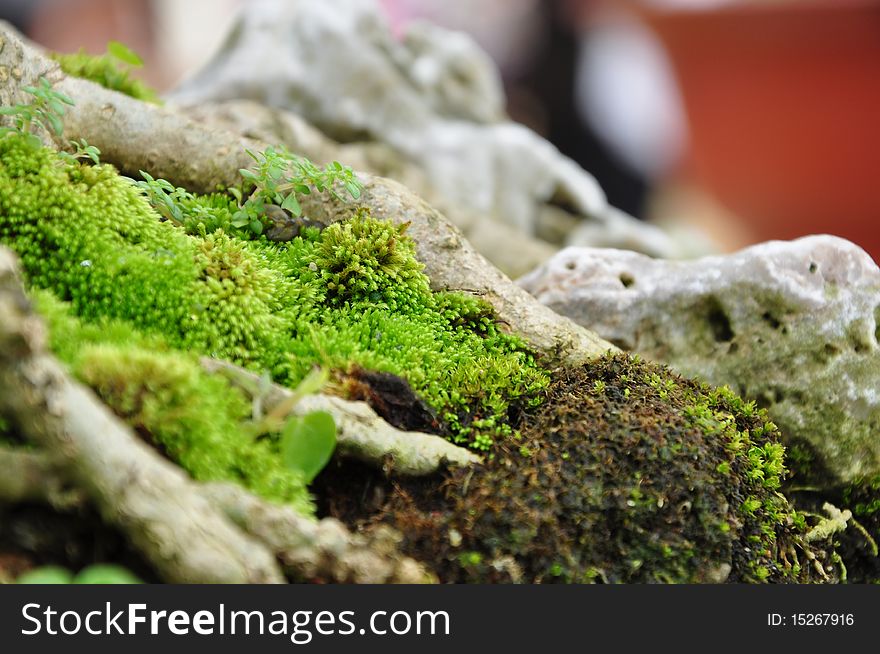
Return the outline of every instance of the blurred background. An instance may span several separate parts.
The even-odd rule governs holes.
[[[597,178],[613,204],[640,218],[660,224],[691,224],[708,234],[722,252],[763,240],[826,232],[853,240],[880,262],[880,12],[877,0],[380,0],[397,31],[416,18],[469,32],[490,54],[502,70],[510,115],[543,135]],[[220,45],[243,0],[0,0],[0,17],[11,22],[37,42],[53,50],[103,52],[109,39],[123,41],[142,56],[147,65],[136,73],[160,90],[168,89],[203,65]]]

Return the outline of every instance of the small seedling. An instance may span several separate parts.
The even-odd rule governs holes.
[[[69,162],[74,162],[81,159],[89,159],[96,165],[100,163],[100,157],[101,151],[95,146],[89,145],[85,139],[81,139],[77,141],[72,140],[69,142],[70,147],[74,149],[73,153],[61,151],[58,155]]]
[[[319,193],[326,191],[339,200],[341,196],[334,190],[337,184],[342,185],[353,199],[358,199],[363,188],[351,168],[334,161],[322,169],[306,158],[294,155],[281,145],[257,153],[247,150],[248,155],[255,160],[255,165],[248,169],[240,169],[240,173],[246,184],[253,187],[253,191],[233,216],[232,225],[236,227],[249,227],[255,235],[261,234],[265,226],[266,207],[272,205],[279,207],[294,217],[300,217],[303,211],[298,196],[311,194],[313,190]],[[241,201],[243,195],[240,191],[235,196]]]
[[[14,127],[0,127],[0,135],[14,133],[29,135],[39,143],[39,139],[31,134],[33,127],[42,128],[60,137],[63,131],[63,117],[66,111],[66,107],[75,105],[73,100],[66,95],[54,89],[51,84],[45,77],[41,77],[37,86],[26,86],[22,89],[33,97],[32,102],[6,107],[0,107],[0,115],[14,116]]]

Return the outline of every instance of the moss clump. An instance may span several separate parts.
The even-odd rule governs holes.
[[[141,81],[131,76],[130,72],[118,58],[109,53],[101,55],[89,55],[82,48],[79,52],[66,54],[52,52],[51,57],[59,63],[63,71],[69,75],[92,81],[108,89],[120,92],[133,98],[152,103],[159,104],[160,100],[157,92]]]
[[[426,561],[440,561],[439,574],[444,581],[469,582],[521,581],[526,582],[793,582],[824,580],[812,562],[831,563],[831,557],[805,542],[806,522],[777,490],[785,471],[777,430],[764,414],[726,389],[713,389],[678,377],[664,368],[619,354],[561,374],[551,385],[546,403],[523,422],[521,439],[503,448],[485,469],[451,471],[441,493],[412,487],[397,491],[379,515],[404,531],[410,551]],[[826,565],[825,574],[834,577],[833,566]]]
[[[84,324],[68,312],[68,308],[45,291],[35,294],[39,309],[49,324],[52,349],[68,364],[76,377],[93,389],[103,402],[139,434],[200,481],[230,481],[238,483],[268,499],[290,505],[307,516],[314,511],[304,481],[299,474],[285,467],[281,460],[277,439],[268,434],[257,434],[251,421],[251,406],[244,394],[224,379],[204,372],[195,357],[170,349],[160,338],[139,336],[128,324],[112,320],[101,320],[91,324]]]
[[[288,243],[240,239],[218,228],[228,223],[233,204],[217,196],[193,200],[183,221],[163,220],[133,182],[108,165],[91,166],[60,159],[56,153],[15,135],[0,140],[0,241],[18,251],[31,286],[51,290],[86,322],[110,318],[125,321],[142,333],[161,336],[170,347],[226,359],[255,370],[268,370],[277,382],[294,385],[317,363],[344,373],[352,366],[403,376],[445,422],[454,440],[488,450],[496,437],[510,434],[510,417],[517,407],[532,404],[547,384],[547,377],[520,340],[499,331],[490,307],[475,299],[447,293],[433,294],[404,230],[359,211],[348,221],[323,229],[308,228]]]

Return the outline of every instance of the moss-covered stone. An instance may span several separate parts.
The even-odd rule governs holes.
[[[145,334],[159,335],[173,348],[226,359],[255,370],[267,370],[280,383],[295,384],[317,363],[344,373],[352,366],[403,376],[445,422],[454,440],[486,450],[496,437],[510,434],[509,414],[519,406],[534,403],[547,384],[547,374],[538,367],[522,341],[499,330],[490,307],[473,298],[449,293],[432,293],[409,240],[400,228],[355,211],[349,221],[320,230],[310,228],[288,243],[241,239],[224,231],[233,205],[218,196],[194,200],[182,224],[163,219],[132,182],[107,165],[90,166],[60,159],[56,153],[14,135],[0,140],[0,239],[19,253],[31,286],[51,290],[87,322],[110,318],[127,322]]]
[[[880,267],[866,252],[854,244],[834,236],[820,235],[793,240],[762,243],[732,254],[686,262],[660,261],[629,252],[572,248],[563,252],[520,283],[554,310],[593,330],[623,348],[669,365],[684,375],[698,377],[716,385],[726,385],[767,409],[789,445],[806,444],[830,476],[827,481],[839,486],[880,473],[880,393]]]
[[[229,481],[237,483],[270,500],[290,505],[304,515],[310,515],[314,510],[304,481],[300,475],[283,465],[277,438],[270,434],[259,433],[251,421],[251,404],[242,392],[222,377],[206,374],[193,355],[171,349],[160,337],[141,335],[127,323],[109,318],[86,324],[70,314],[69,308],[46,291],[35,293],[38,308],[48,323],[52,350],[69,366],[76,377],[92,388],[101,399],[140,436],[201,481]]]
[[[777,489],[786,473],[778,432],[767,416],[726,389],[715,389],[680,378],[662,367],[618,354],[558,376],[550,387],[545,404],[522,422],[520,439],[501,446],[485,469],[450,471],[440,493],[416,484],[391,490],[391,499],[378,510],[379,518],[401,528],[411,552],[437,565],[444,581],[603,582],[783,582],[823,581],[837,574],[830,554],[803,540],[808,528],[804,516],[794,511]]]

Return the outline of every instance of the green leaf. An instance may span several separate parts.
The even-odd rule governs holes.
[[[351,181],[347,181],[345,185],[349,193],[353,199],[358,199],[361,195],[361,187],[359,183]]]
[[[139,584],[144,583],[128,570],[120,566],[111,564],[94,564],[80,571],[73,579],[72,583],[77,584],[100,584],[104,585],[109,584]]]
[[[65,108],[64,104],[60,101],[56,99],[52,98],[48,102],[49,109],[56,114],[63,115],[65,112]]]
[[[268,168],[267,173],[270,178],[274,180],[279,180],[282,176],[284,171],[280,166],[272,164]]]
[[[306,483],[310,483],[327,464],[336,446],[336,426],[332,415],[323,411],[315,411],[302,416],[294,416],[290,418],[282,433],[282,453],[285,464],[290,468],[303,473]]]
[[[231,222],[232,226],[239,228],[248,225],[251,219],[246,211],[238,211],[232,216],[232,220]]]
[[[112,40],[107,43],[107,52],[118,60],[133,66],[136,67],[143,67],[143,61],[138,55],[125,45],[118,41]]]
[[[16,583],[21,584],[71,584],[74,575],[68,570],[59,566],[42,566],[24,573],[17,578]]]
[[[297,386],[294,392],[299,396],[311,395],[320,392],[329,379],[329,373],[326,368],[316,367],[311,370],[300,382]]]
[[[65,94],[58,91],[53,91],[55,98],[68,105],[73,106],[75,105],[75,101]]]
[[[53,114],[48,114],[47,118],[50,124],[51,129],[57,135],[61,135],[63,131],[63,125],[61,121],[57,116]]]
[[[293,216],[297,217],[301,215],[302,211],[301,207],[297,199],[293,193],[291,193],[286,196],[280,207],[290,212]]]
[[[252,232],[256,235],[262,234],[263,230],[263,224],[260,220],[255,218],[250,223],[250,228]]]

